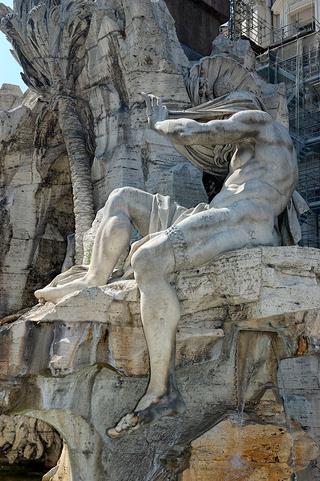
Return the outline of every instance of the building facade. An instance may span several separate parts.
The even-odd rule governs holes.
[[[227,21],[229,17],[229,2],[225,0],[166,0],[166,3],[172,15],[175,20],[177,33],[179,39],[183,46],[188,57],[192,60],[211,53],[211,45],[213,40],[219,33],[220,25]]]

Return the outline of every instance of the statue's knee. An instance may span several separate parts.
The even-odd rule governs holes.
[[[121,187],[123,188],[118,188],[113,190],[110,194],[106,203],[105,208],[108,211],[113,211],[121,209],[126,209],[127,206],[130,201],[130,195],[131,197],[134,189],[129,187]]]
[[[165,235],[160,234],[148,241],[137,250],[132,257],[131,263],[138,285],[152,283],[154,279],[157,280],[162,277],[166,277],[174,271],[174,257],[172,256],[172,252]]]
[[[141,284],[148,279],[155,276],[158,271],[159,266],[157,264],[158,262],[155,255],[154,249],[149,247],[141,246],[133,256],[132,255],[131,263],[135,276],[138,285]]]

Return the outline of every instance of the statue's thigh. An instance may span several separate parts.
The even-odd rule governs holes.
[[[242,248],[250,243],[250,237],[247,229],[245,229],[229,209],[209,209],[205,211],[191,216],[174,226],[177,232],[168,235],[169,239],[173,245],[174,251],[177,252],[176,257],[178,270],[181,269],[184,257],[185,268],[190,268],[199,266],[209,261],[218,255],[231,250]],[[175,238],[180,240],[175,243]]]
[[[152,211],[155,196],[147,192],[131,187],[123,187],[114,190],[109,196],[108,200],[106,203],[103,213],[103,222],[108,222],[111,217],[121,218],[124,216],[129,219],[136,229],[144,236],[148,234],[150,218]]]

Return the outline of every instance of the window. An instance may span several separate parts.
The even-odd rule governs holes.
[[[314,15],[314,7],[315,6],[311,5],[310,6],[303,8],[292,13],[288,15],[289,23],[292,24],[296,23],[302,26],[308,25],[308,24],[312,23]]]

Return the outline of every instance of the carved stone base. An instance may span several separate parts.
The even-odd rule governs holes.
[[[133,409],[147,386],[148,357],[139,314],[139,294],[134,281],[121,281],[99,288],[86,290],[63,299],[57,305],[49,304],[35,308],[15,322],[2,326],[0,333],[1,405],[3,412],[27,414],[50,423],[60,432],[68,447],[68,469],[62,460],[56,474],[52,473],[48,479],[68,481],[68,470],[77,481],[126,481],[165,480],[200,481],[227,481],[234,479],[245,481],[288,481],[293,473],[308,469],[308,465],[319,456],[320,432],[316,421],[320,406],[315,370],[318,365],[320,296],[320,252],[314,248],[269,248],[247,249],[229,253],[196,270],[177,273],[173,278],[182,307],[182,317],[177,338],[178,385],[187,405],[187,413],[171,418],[165,417],[118,440],[111,440],[106,434],[106,429],[112,426],[126,413]],[[305,407],[311,403],[314,407],[309,412]]]

